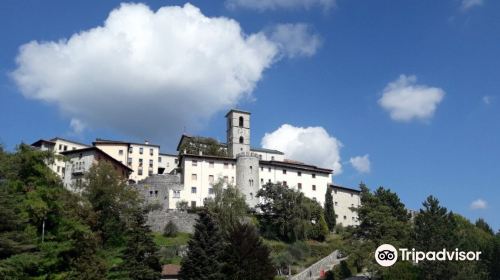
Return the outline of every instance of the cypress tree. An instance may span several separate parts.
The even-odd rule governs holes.
[[[179,275],[179,279],[184,280],[219,280],[225,278],[221,272],[223,263],[222,261],[224,246],[224,238],[220,229],[212,213],[205,209],[199,213],[199,217],[195,226],[195,231],[193,236],[188,243],[188,252],[181,262],[181,269]]]
[[[124,262],[122,266],[124,271],[126,271],[129,277],[136,280],[154,280],[159,279],[161,267],[156,254],[157,248],[151,236],[151,231],[147,225],[144,213],[138,208],[133,214],[133,219],[129,229],[127,230],[126,235],[127,237],[126,248],[124,252]]]
[[[225,258],[226,262],[223,269],[223,272],[227,280],[251,280],[255,279],[264,280],[273,280],[275,273],[275,269],[270,258],[270,252],[267,246],[263,244],[254,226],[250,224],[237,223],[230,232],[228,238],[228,244],[225,250]]]
[[[325,216],[325,220],[327,224],[330,231],[333,231],[336,224],[336,220],[333,202],[332,189],[331,187],[328,187],[325,195],[324,212]]]

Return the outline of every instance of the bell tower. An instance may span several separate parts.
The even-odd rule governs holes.
[[[239,154],[246,153],[250,152],[250,112],[233,109],[226,114],[227,122],[227,140],[228,154],[234,158]]]

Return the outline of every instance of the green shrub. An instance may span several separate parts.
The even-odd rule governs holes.
[[[163,234],[165,237],[173,237],[177,236],[178,232],[178,227],[171,221],[170,221],[165,225],[164,229]]]

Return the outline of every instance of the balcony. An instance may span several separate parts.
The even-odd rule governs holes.
[[[85,173],[86,169],[85,168],[83,165],[76,165],[72,166],[72,167],[71,171],[73,175],[80,175],[84,173]]]

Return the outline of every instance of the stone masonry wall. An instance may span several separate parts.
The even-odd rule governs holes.
[[[194,226],[196,222],[197,216],[199,215],[180,211],[174,211],[168,212],[161,210],[158,211],[153,211],[148,214],[148,219],[147,223],[150,227],[153,232],[162,232],[166,224],[171,220],[177,227],[180,232],[194,233]]]

